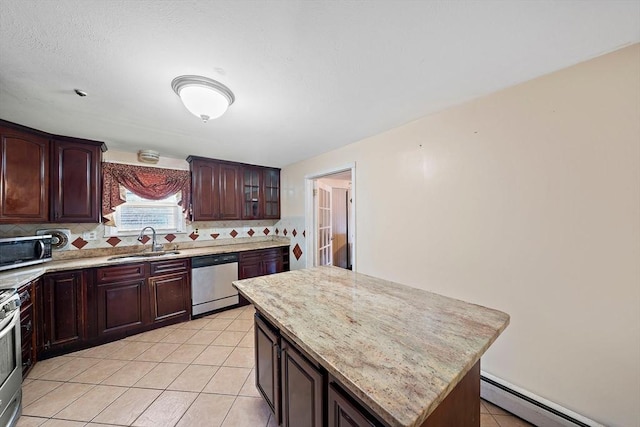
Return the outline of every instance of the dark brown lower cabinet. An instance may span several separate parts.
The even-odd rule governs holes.
[[[239,279],[244,279],[277,273],[288,270],[288,263],[286,270],[284,267],[285,262],[283,250],[288,254],[288,246],[284,248],[274,248],[241,252],[239,255]]]
[[[264,249],[240,252],[239,256],[238,271],[238,278],[242,280],[255,277],[289,271],[289,246],[284,247]],[[249,303],[241,294],[239,297],[239,305],[248,305]]]
[[[142,328],[145,320],[145,314],[149,311],[148,296],[147,298],[145,278],[132,281],[97,285],[97,314],[98,336],[102,338],[112,335],[118,336]]]
[[[86,279],[84,271],[72,271],[45,275],[36,299],[41,301],[38,312],[38,354],[46,357],[62,353],[66,350],[77,348],[86,339]]]
[[[151,262],[149,263],[150,275],[148,282],[151,309],[150,320],[154,327],[159,325],[179,322],[189,320],[190,316],[191,308],[190,271],[190,259],[177,259]]]
[[[320,367],[311,362],[296,350],[286,339],[282,338],[281,343],[282,418],[282,427],[323,427],[323,397],[324,377]]]
[[[35,287],[36,348],[36,359],[42,359],[101,344],[165,325],[189,320],[191,305],[190,282],[190,259],[142,262],[101,267],[85,270],[51,274],[45,275],[41,284]],[[28,353],[28,341],[23,341],[23,352]],[[28,322],[27,314],[23,314],[25,326]]]
[[[188,320],[190,307],[189,260],[169,260],[147,263],[137,263],[97,268],[95,275],[98,335],[98,339],[103,341],[107,337],[117,338],[140,332],[164,324]]]
[[[149,278],[149,289],[151,296],[151,305],[152,309],[153,323],[166,322],[173,320],[188,320],[191,307],[189,287],[189,277],[187,273],[182,273],[165,276]]]
[[[97,340],[116,339],[141,330],[144,326],[146,320],[149,316],[149,300],[146,281],[146,263],[127,264],[96,268],[94,276],[95,300],[97,319]]]

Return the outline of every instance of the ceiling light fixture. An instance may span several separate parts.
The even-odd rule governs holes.
[[[206,123],[209,119],[215,119],[223,115],[229,106],[234,102],[235,98],[230,89],[224,85],[212,79],[205,77],[193,75],[186,75],[177,77],[172,81],[171,85],[174,91],[181,99],[184,105],[191,113],[200,118]]]

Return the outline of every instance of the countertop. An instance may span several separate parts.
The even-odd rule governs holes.
[[[311,269],[299,270],[233,282],[240,293],[253,303],[257,310],[340,381],[350,391],[392,427],[413,427],[421,425],[480,358],[509,323],[509,316],[503,312],[335,267],[317,267]]]
[[[282,239],[231,244],[184,249],[177,249],[180,253],[155,257],[146,257],[135,261],[130,258],[109,260],[114,256],[122,256],[122,254],[93,257],[55,260],[32,266],[0,272],[0,288],[18,287],[47,273],[90,268],[122,264],[185,258],[190,258],[205,255],[247,251],[280,247],[290,245],[289,241]]]

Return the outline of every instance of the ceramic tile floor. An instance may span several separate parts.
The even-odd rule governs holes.
[[[93,348],[38,362],[23,384],[23,414],[18,423],[18,427],[103,427],[107,426],[180,427],[276,427],[269,409],[254,387],[254,365],[253,308],[249,306],[166,327]],[[529,425],[487,402],[481,402],[481,427],[516,427]]]

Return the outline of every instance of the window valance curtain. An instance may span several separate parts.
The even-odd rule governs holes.
[[[141,197],[153,200],[161,200],[174,194],[179,193],[181,197],[179,204],[182,208],[183,213],[187,216],[190,203],[190,172],[185,170],[166,169],[104,162],[102,166],[103,176],[103,183],[102,214],[106,225],[115,226],[113,215],[117,206],[122,204],[126,201],[120,191],[121,186]]]

